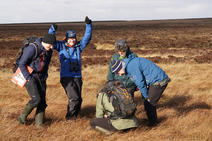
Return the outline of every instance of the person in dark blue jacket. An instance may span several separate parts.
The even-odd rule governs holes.
[[[27,117],[35,107],[37,107],[35,117],[35,123],[37,127],[41,127],[43,123],[45,110],[47,106],[46,101],[46,80],[48,76],[48,69],[50,61],[51,61],[52,51],[53,46],[56,42],[56,38],[55,36],[50,34],[46,34],[43,38],[37,38],[35,42],[36,43],[32,43],[28,45],[30,46],[25,47],[22,55],[19,62],[18,61],[18,65],[24,77],[27,81],[25,87],[31,99],[27,104],[24,109],[20,116],[19,115],[18,120],[20,124],[24,124],[26,121]],[[33,70],[31,74],[27,71],[26,66],[30,66]],[[33,57],[35,57],[37,53],[39,53],[36,58]]]
[[[53,48],[59,52],[60,64],[61,65],[60,72],[60,81],[65,91],[68,98],[68,103],[66,116],[66,120],[75,119],[78,115],[81,109],[82,99],[81,95],[82,87],[82,83],[81,62],[81,54],[84,48],[87,46],[91,39],[92,35],[92,21],[86,16],[85,20],[86,26],[85,33],[83,37],[80,41],[77,40],[76,33],[74,30],[69,30],[67,31],[65,36],[66,36],[65,40],[61,41],[57,41]],[[49,34],[55,34],[56,30],[56,28],[55,24],[52,24],[49,30]]]
[[[152,62],[144,58],[140,58],[139,57],[135,58],[128,59],[130,58],[128,58],[121,61],[121,60],[114,61],[111,68],[113,73],[118,73],[120,76],[126,73],[134,82],[144,98],[144,105],[146,113],[148,118],[149,124],[150,126],[154,126],[157,125],[157,118],[156,105],[162,94],[165,89],[170,81],[170,79],[168,76],[162,69]]]

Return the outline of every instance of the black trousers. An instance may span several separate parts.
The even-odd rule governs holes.
[[[96,126],[98,126],[105,129],[109,131],[116,131],[118,130],[114,127],[112,125],[109,119],[105,118],[94,118],[90,120],[90,123],[91,127],[95,129]]]
[[[62,77],[60,81],[65,91],[68,98],[68,102],[66,118],[75,116],[76,117],[80,111],[81,109],[82,99],[81,95],[82,87],[82,78],[76,78],[68,77],[64,77],[63,79]]]
[[[45,111],[46,107],[47,107],[46,100],[46,81],[43,80],[37,77],[32,77],[27,83],[25,86],[26,89],[31,99],[28,103],[30,106],[34,108],[37,107],[37,112]]]
[[[152,86],[150,86],[148,90],[148,97],[150,101],[149,103],[146,99],[144,102],[144,106],[148,119],[150,125],[156,125],[157,123],[157,116],[156,105],[165,89],[166,89],[167,85],[163,85],[165,86],[160,87],[162,86],[156,86],[158,87]]]

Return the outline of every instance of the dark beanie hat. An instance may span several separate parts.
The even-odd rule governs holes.
[[[122,62],[120,60],[114,61],[116,60],[112,61],[111,68],[111,69],[113,73],[117,73],[121,70],[122,66]]]
[[[56,39],[55,35],[50,34],[46,34],[43,38],[43,40],[41,40],[45,43],[54,45],[56,43]]]

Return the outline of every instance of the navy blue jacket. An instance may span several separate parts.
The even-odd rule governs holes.
[[[144,58],[142,58],[136,57],[138,58],[133,58],[129,59],[129,58],[123,60],[125,63],[125,67],[124,65],[125,71],[128,75],[134,82],[141,93],[144,97],[144,98],[148,98],[148,93],[147,86],[150,86],[156,82],[159,82],[169,77],[168,76],[159,66],[158,66],[152,62]]]
[[[36,76],[37,78],[36,74],[39,74],[40,78],[43,78],[41,79],[46,80],[48,76],[48,69],[50,61],[51,61],[52,52],[51,48],[48,52],[41,44],[42,40],[43,39],[39,38],[36,41],[36,42],[41,51],[40,52],[40,57],[36,57],[38,58],[35,60],[33,60],[34,56],[35,58],[36,50],[33,44],[31,44],[27,47],[24,49],[23,54],[19,62],[18,61],[18,65],[25,79],[28,80],[33,76]],[[31,74],[27,71],[26,66],[29,66],[33,69],[33,73]],[[43,61],[40,60],[43,59]]]

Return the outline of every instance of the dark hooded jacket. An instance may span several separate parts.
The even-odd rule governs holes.
[[[27,47],[24,49],[23,54],[21,57],[20,62],[19,60],[18,65],[25,79],[28,80],[33,76],[36,76],[36,78],[38,73],[40,75],[38,76],[44,80],[46,80],[48,76],[48,70],[49,64],[51,60],[52,55],[52,51],[51,49],[48,51],[42,46],[41,41],[42,43],[42,38],[38,38],[36,41],[37,44],[39,49],[40,49],[39,53],[40,53],[36,60],[33,60],[34,57],[36,53],[36,50],[33,44],[31,44]],[[26,66],[30,66],[33,70],[32,74],[31,74],[27,71]]]

